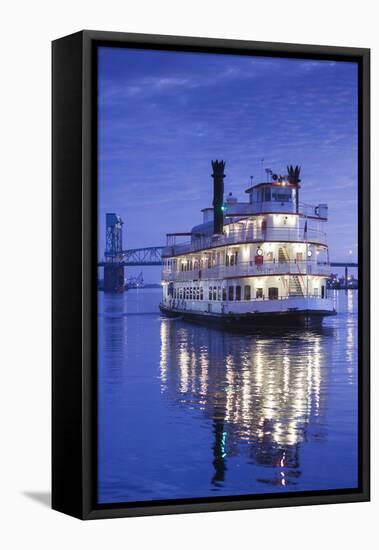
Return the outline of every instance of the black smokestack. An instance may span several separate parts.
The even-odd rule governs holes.
[[[223,231],[223,212],[224,190],[224,181],[225,173],[224,175],[225,162],[216,160],[212,162],[213,173],[212,176],[214,180],[213,208],[214,212],[214,234],[221,234]]]

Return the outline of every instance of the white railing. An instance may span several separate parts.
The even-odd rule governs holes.
[[[312,261],[302,261],[298,262],[294,261],[286,262],[265,262],[261,265],[257,265],[253,262],[240,262],[236,265],[230,266],[215,266],[210,268],[194,269],[186,271],[174,271],[170,268],[163,269],[163,280],[167,281],[180,282],[194,280],[223,279],[228,277],[232,277],[276,275],[298,275],[302,277],[309,275],[321,275],[326,276],[330,275],[330,264]]]
[[[309,229],[305,233],[303,228],[268,228],[264,230],[258,229],[245,229],[231,231],[227,234],[200,237],[196,238],[193,242],[167,246],[163,249],[162,256],[169,257],[225,245],[240,244],[254,242],[276,241],[277,242],[306,242],[326,245],[326,236],[325,232]]]
[[[333,312],[334,308],[332,300],[328,298],[310,294],[309,296],[300,297],[296,296],[284,296],[279,299],[260,299],[229,301],[213,300],[170,299],[163,299],[163,304],[169,308],[178,311],[187,311],[205,313],[227,314],[232,313],[236,314],[266,312],[267,313],[294,310],[311,310],[316,311],[320,310]]]

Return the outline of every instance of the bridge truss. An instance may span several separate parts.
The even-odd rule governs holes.
[[[105,260],[99,261],[97,266],[102,267],[111,264],[115,264],[126,267],[129,266],[160,266],[163,264],[162,255],[162,246],[158,247],[151,247],[123,250],[114,257],[107,254]]]

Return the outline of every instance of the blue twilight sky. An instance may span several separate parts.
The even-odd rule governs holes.
[[[355,63],[141,50],[101,47],[99,51],[99,255],[104,256],[105,212],[117,212],[124,220],[124,248],[164,245],[166,232],[186,231],[202,220],[201,209],[212,204],[211,159],[226,160],[225,192],[231,191],[241,200],[248,200],[244,191],[250,184],[250,176],[254,176],[253,184],[263,180],[262,168],[271,168],[274,172],[285,173],[287,164],[300,164],[302,168],[301,202],[312,204],[329,203],[328,237],[331,261],[355,260],[357,251],[357,67]],[[158,280],[158,269],[147,267],[144,271],[145,281]]]

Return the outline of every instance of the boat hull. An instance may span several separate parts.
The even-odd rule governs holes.
[[[175,318],[179,317],[189,321],[215,327],[231,329],[232,330],[256,330],[262,327],[279,328],[316,328],[321,326],[324,318],[336,314],[335,310],[310,310],[308,309],[291,311],[241,313],[211,313],[171,308],[161,303],[159,307],[162,314],[168,317]]]

